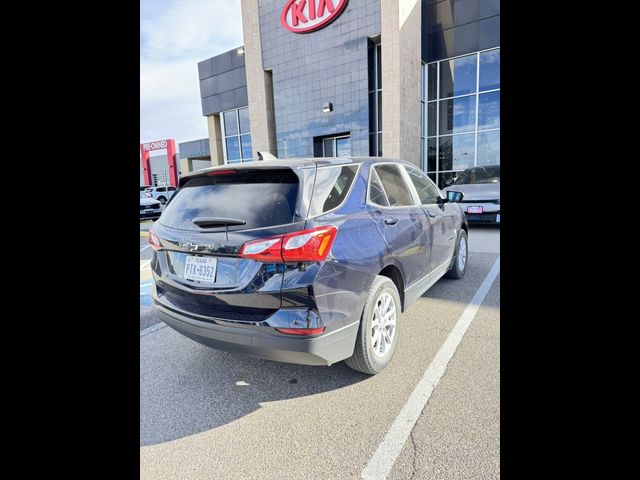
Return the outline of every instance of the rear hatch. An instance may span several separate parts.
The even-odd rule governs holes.
[[[304,229],[316,168],[312,161],[309,165],[298,167],[225,167],[182,178],[180,187],[172,197],[152,231],[161,247],[156,251],[151,265],[155,275],[159,302],[169,307],[198,316],[211,317],[233,321],[260,322],[280,308],[283,264],[267,263],[238,257],[240,247],[248,241]]]

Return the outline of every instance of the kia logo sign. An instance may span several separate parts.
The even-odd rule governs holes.
[[[282,11],[281,18],[282,25],[287,29],[295,33],[303,33],[317,30],[327,25],[340,15],[346,5],[348,0],[288,0]]]
[[[167,141],[165,140],[160,140],[162,141],[151,142],[143,144],[143,150],[146,151],[151,151],[159,149],[166,149],[167,147]]]

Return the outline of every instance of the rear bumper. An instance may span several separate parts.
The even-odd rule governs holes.
[[[166,308],[154,299],[154,309],[159,318],[176,331],[193,340],[210,347],[221,350],[241,353],[259,358],[283,362],[310,365],[330,365],[352,356],[359,325],[358,321],[316,337],[301,337],[279,334],[272,329],[249,326],[230,326],[201,321]]]

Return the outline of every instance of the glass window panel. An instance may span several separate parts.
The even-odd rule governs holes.
[[[436,138],[432,138],[427,140],[427,170],[432,171],[436,170]]]
[[[476,92],[477,63],[477,56],[475,54],[452,60],[440,62],[440,98],[444,98],[472,93]]]
[[[374,169],[371,175],[371,179],[369,189],[369,198],[372,203],[383,206],[389,206],[387,199],[377,174]]]
[[[478,158],[477,165],[489,165],[500,164],[500,131],[482,132],[478,132]]]
[[[233,137],[229,137],[225,139],[226,146],[227,158],[228,162],[239,161],[241,158],[239,141],[239,137],[235,136]]]
[[[245,107],[238,110],[239,118],[240,133],[245,134],[250,132],[249,115],[248,108]]]
[[[323,140],[324,148],[324,156],[327,157],[334,157],[334,138],[328,138],[330,139],[325,139]]]
[[[390,206],[402,206],[413,205],[414,203],[407,184],[406,184],[398,166],[389,164],[375,167],[375,171],[377,172],[386,193]]]
[[[437,133],[436,126],[437,128],[437,102],[429,102],[427,108],[427,123],[428,121],[427,130],[427,136],[435,136]]]
[[[480,53],[480,72],[479,87],[480,91],[495,89],[500,88],[500,50],[498,49]]]
[[[435,187],[426,177],[423,173],[416,169],[412,168],[406,168],[408,174],[415,187],[422,205],[431,204],[436,203],[438,196],[439,196]]]
[[[451,185],[461,173],[460,171],[456,172],[443,172],[445,173],[440,172],[438,182],[438,186],[442,189],[446,187]]]
[[[437,90],[437,63],[433,63],[428,65],[428,82],[427,87],[428,91],[427,96],[428,100],[436,100]]]
[[[253,155],[252,152],[251,135],[249,134],[240,136],[242,155],[243,160],[251,160]]]
[[[376,126],[376,120],[377,116],[375,100],[376,100],[376,93],[372,91],[369,95],[369,131],[373,133],[377,131]]]
[[[465,97],[440,101],[440,134],[447,134],[471,131],[475,129],[476,99],[475,95]]]
[[[437,177],[436,173],[435,173],[431,172],[433,173],[428,173],[428,177],[435,183],[437,184]]]
[[[369,155],[372,156],[377,156],[377,151],[376,140],[377,134],[374,133],[369,135]]]
[[[474,153],[475,147],[475,134],[466,134],[464,135],[459,135],[440,137],[439,154],[440,163],[439,168],[440,171],[453,170],[462,170],[475,166],[475,157]]]
[[[380,89],[382,88],[381,73],[381,45],[377,45],[376,48],[376,52],[377,74],[377,88]]]
[[[382,128],[382,102],[381,91],[378,91],[377,96],[378,100],[377,105],[377,122],[378,120],[377,127],[379,132]]]
[[[378,133],[378,155],[376,156],[381,157],[382,155],[382,133]]]
[[[237,114],[236,110],[231,111],[223,112],[224,124],[225,132],[225,136],[238,135]]]
[[[500,127],[500,91],[482,94],[480,94],[478,102],[479,106],[478,107],[478,130],[498,128]]]
[[[350,138],[340,138],[336,139],[336,157],[348,157],[351,155],[350,142]]]

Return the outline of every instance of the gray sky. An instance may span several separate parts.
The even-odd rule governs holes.
[[[140,143],[169,138],[174,138],[176,143],[208,137],[206,118],[202,116],[199,92],[197,62],[243,45],[240,0],[141,0],[140,7],[141,16],[140,59]]]

